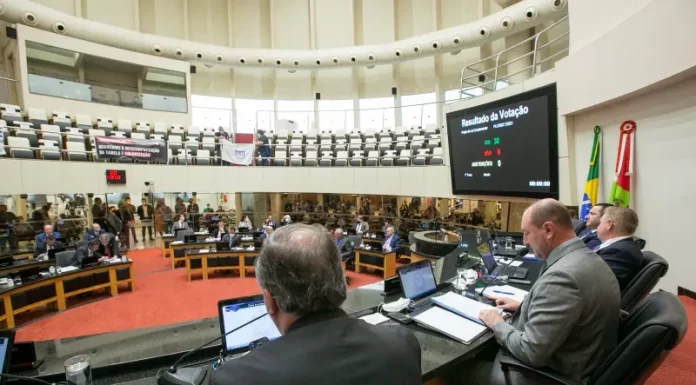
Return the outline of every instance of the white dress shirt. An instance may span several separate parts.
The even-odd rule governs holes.
[[[393,235],[384,240],[383,251],[386,252],[391,252],[392,250],[390,244],[391,246],[391,242]]]
[[[634,236],[630,235],[627,235],[629,236],[621,236],[609,239],[598,246],[594,251],[597,251],[607,247],[614,243],[615,243],[624,239],[632,238]]]

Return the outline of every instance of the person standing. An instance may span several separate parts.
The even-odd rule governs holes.
[[[200,212],[198,204],[196,202],[195,198],[191,198],[188,205],[187,212],[189,213],[189,217],[192,223],[193,229],[194,231],[198,231],[200,227]]]
[[[105,221],[106,217],[104,207],[101,198],[97,197],[94,201],[92,208],[91,207],[93,222],[94,222],[99,224],[101,228],[107,228]]]
[[[142,231],[142,239],[145,240],[146,239],[145,235],[147,227],[150,241],[154,241],[155,240],[153,236],[153,222],[154,212],[152,206],[148,204],[147,198],[143,198],[141,201],[142,204],[138,207],[137,212],[141,222]]]
[[[269,158],[271,155],[271,150],[268,139],[266,136],[264,131],[259,129],[257,132],[257,139],[256,144],[258,151],[259,155],[262,159],[262,166],[269,166]]]

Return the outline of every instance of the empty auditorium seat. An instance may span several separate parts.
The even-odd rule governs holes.
[[[396,137],[396,145],[395,143],[394,149],[395,153],[400,153],[404,148],[405,150],[408,146],[408,137],[406,136],[400,136]]]
[[[405,149],[400,152],[398,157],[396,161],[396,165],[399,166],[408,166],[410,163],[411,154],[411,150]]]
[[[300,139],[292,138],[290,144],[290,152],[302,152],[303,148],[302,143],[302,139]]]
[[[440,147],[441,145],[440,135],[438,134],[432,136],[428,139],[427,146],[428,149],[432,150],[433,148]]]
[[[323,138],[321,139],[320,148],[320,152],[323,158],[323,154],[328,153],[333,154],[332,140],[330,139]]]
[[[359,128],[354,128],[352,132],[349,135],[349,140],[355,139],[356,138],[362,140],[362,138],[361,133]]]
[[[433,154],[429,163],[431,165],[442,165],[444,164],[443,160],[443,156],[442,147],[438,147],[433,149]]]
[[[76,117],[76,127],[85,134],[87,134],[89,129],[92,129],[94,125],[92,121],[91,116],[82,114],[76,114],[75,119]]]
[[[53,125],[43,124],[39,127],[41,127],[41,138],[47,140],[55,141],[59,146],[62,142],[61,131],[60,127]]]
[[[17,158],[28,159],[34,159],[34,153],[30,145],[29,140],[25,137],[8,137],[9,152],[13,158]]]
[[[417,135],[412,138],[410,149],[414,152],[418,152],[416,151],[424,147],[424,143],[425,137],[421,135]]]
[[[118,130],[122,132],[127,132],[129,135],[133,130],[132,120],[121,119],[118,119],[117,122],[117,126]]]
[[[5,125],[5,121],[4,120],[0,120],[0,132],[4,133],[3,134],[3,139],[4,137],[3,143],[0,143],[0,145],[7,145],[7,139],[10,135],[10,133],[8,129]]]
[[[317,151],[307,151],[306,154],[306,158],[304,164],[304,166],[312,167],[316,167],[317,165]]]
[[[210,151],[206,149],[199,149],[196,157],[196,161],[198,165],[210,165],[211,163]]]
[[[320,135],[320,139],[323,143],[324,140],[329,140],[331,143],[333,139],[333,133],[331,130],[327,129],[322,129]]]
[[[392,166],[394,165],[394,161],[396,157],[396,151],[392,150],[386,151],[381,160],[380,165],[383,166]]]
[[[214,137],[215,135],[216,129],[211,127],[207,127],[202,129],[202,136],[205,137]]]
[[[186,165],[193,164],[193,157],[189,149],[178,149],[177,160],[178,158],[178,164],[182,165]]]
[[[187,138],[194,138],[199,139],[200,137],[200,128],[197,126],[192,126],[189,126],[187,132]]]
[[[273,166],[286,166],[287,164],[287,151],[283,150],[276,149],[274,158],[273,159]]]
[[[316,128],[311,128],[313,129],[310,129],[306,137],[306,144],[311,145],[318,143],[318,132]]]
[[[13,125],[13,121],[23,121],[22,111],[20,107],[16,105],[1,103],[0,106],[0,116],[6,123],[9,126]]]
[[[112,137],[117,137],[124,138],[128,137],[125,135],[128,133],[121,131],[112,131],[111,134]]]
[[[97,118],[96,128],[104,131],[104,135],[101,136],[110,136],[111,131],[114,129],[113,121],[109,118],[101,117],[102,118]]]
[[[185,135],[185,131],[183,127],[179,125],[171,125],[170,130],[168,138],[174,137],[178,137],[179,139],[178,140],[179,142],[183,142]]]
[[[209,152],[214,153],[215,151],[215,141],[214,137],[203,136],[202,141],[201,148],[204,149],[208,150]]]
[[[27,113],[28,111],[28,120],[36,127],[40,127],[41,124],[49,124],[46,111],[42,109],[34,108],[28,108]],[[23,119],[18,119],[21,120]]]
[[[419,149],[418,152],[413,160],[413,165],[417,165],[422,166],[427,164],[428,154],[429,156],[429,151],[426,149]]]
[[[180,136],[174,135],[170,135],[168,143],[169,148],[172,150],[172,153],[177,153],[179,149],[181,149],[183,146],[182,138]]]
[[[413,139],[413,137],[418,136],[420,136],[422,132],[422,128],[419,126],[413,126],[411,127],[406,132],[406,133],[410,139]]]
[[[85,134],[78,128],[69,128],[68,131],[65,136],[67,142],[72,142],[83,143],[84,146],[85,140]]]
[[[392,142],[392,138],[389,136],[381,136],[379,142],[379,151],[380,153],[384,153],[386,151],[391,149]]]
[[[60,127],[60,131],[67,131],[72,125],[72,120],[70,115],[64,112],[54,111],[52,114],[52,124]]]
[[[364,150],[366,151],[370,151],[378,149],[377,148],[377,140],[374,136],[370,137],[369,136],[365,138]]]
[[[365,151],[361,150],[359,151],[355,151],[351,157],[349,164],[352,166],[357,167],[362,166]]]
[[[362,150],[362,140],[359,136],[357,137],[351,137],[350,140],[349,146],[348,148],[349,154],[353,154],[355,151],[359,151]]]
[[[61,160],[61,150],[57,142],[50,140],[39,139],[39,158],[45,160]]]
[[[152,140],[165,140],[164,136],[161,134],[152,134],[150,138]]]
[[[143,140],[148,139],[145,133],[135,132],[134,132],[129,136],[133,139],[141,139]]]
[[[319,161],[319,166],[324,167],[331,167],[333,163],[333,154],[329,151],[322,153],[321,157]]]
[[[397,126],[395,130],[395,135],[398,136],[402,136],[406,135],[406,130],[404,126]]]
[[[424,133],[425,138],[428,138],[432,136],[437,134],[437,128],[436,124],[430,123],[431,124],[426,124],[424,129],[423,135]]]
[[[379,165],[379,159],[380,153],[377,151],[370,151],[366,160],[366,166],[370,166],[374,167]]]
[[[86,149],[84,143],[81,143],[69,141],[66,143],[67,147],[67,159],[71,161],[87,161],[87,156]]]
[[[198,150],[200,145],[198,138],[192,137],[188,137],[185,146],[190,152],[193,156],[196,156]]]
[[[144,134],[145,138],[149,139],[151,132],[151,127],[150,123],[146,122],[136,122],[135,128],[134,132],[136,132]]]
[[[290,163],[289,163],[291,167],[302,166],[303,162],[302,161],[302,154],[301,152],[293,151],[295,152],[291,152],[290,159]]]
[[[155,134],[161,135],[162,137],[166,139],[169,131],[165,123],[154,123],[154,127],[153,132]]]
[[[15,122],[21,126],[14,128],[15,132],[15,136],[20,137],[26,138],[30,143],[30,147],[34,148],[38,147],[38,139],[37,132],[34,128],[32,124],[28,122],[22,122],[24,123]]]
[[[338,151],[336,157],[336,159],[334,165],[337,167],[343,167],[348,166],[348,151]]]

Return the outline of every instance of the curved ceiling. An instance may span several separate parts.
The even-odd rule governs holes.
[[[567,12],[567,0],[524,0],[501,11],[471,23],[385,44],[368,45],[316,50],[259,49],[233,48],[143,33],[97,22],[66,14],[27,0],[0,0],[0,19],[12,23],[18,23],[72,37],[118,48],[190,62],[235,67],[259,67],[282,68],[290,70],[316,70],[343,67],[364,66],[371,68],[376,65],[393,63],[446,53],[456,54],[463,49],[477,46],[518,32],[564,16]]]

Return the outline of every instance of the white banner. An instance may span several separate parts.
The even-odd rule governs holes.
[[[6,153],[5,154],[4,141],[4,132],[2,131],[0,131],[0,156],[4,156]]]
[[[222,139],[224,140],[220,140],[221,144],[221,156],[223,160],[233,164],[244,165],[251,165],[254,157],[254,144],[245,144],[231,143],[230,141]]]

